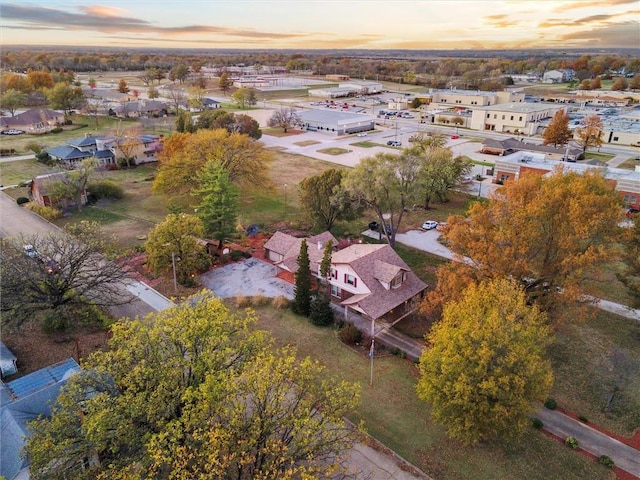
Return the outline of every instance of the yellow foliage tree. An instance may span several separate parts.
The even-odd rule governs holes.
[[[417,386],[417,393],[420,398],[430,403],[433,419],[446,426],[448,434],[466,444],[474,444],[481,441],[517,436],[524,430],[535,402],[545,398],[553,382],[553,377],[550,362],[545,359],[546,348],[551,344],[552,336],[545,314],[536,308],[527,306],[525,294],[515,282],[503,279],[468,286],[459,301],[449,303],[445,306],[442,321],[436,324],[428,336],[429,348],[425,349],[420,360],[420,376]]]
[[[163,151],[159,156],[159,168],[153,187],[155,192],[176,195],[186,194],[201,187],[198,179],[206,162],[220,163],[228,173],[230,181],[243,187],[253,188],[270,185],[268,170],[274,156],[261,143],[244,134],[230,133],[224,129],[208,130],[204,129],[193,133],[175,133],[165,141]]]
[[[450,216],[444,235],[457,260],[439,269],[437,286],[423,305],[428,307],[459,298],[463,289],[471,283],[493,278],[511,278],[523,287],[529,302],[535,303],[543,309],[557,312],[560,305],[565,315],[570,313],[569,307],[584,295],[584,281],[597,278],[598,267],[612,259],[615,253],[611,246],[618,238],[621,215],[620,200],[612,185],[594,170],[582,174],[566,172],[560,168],[548,176],[533,174],[523,176],[519,180],[506,183],[497,196],[485,203],[474,203],[465,216]]]

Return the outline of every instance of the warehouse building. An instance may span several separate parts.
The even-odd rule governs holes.
[[[374,115],[327,110],[305,110],[297,112],[301,122],[301,126],[303,130],[320,132],[338,135],[349,134],[374,130],[376,117]]]

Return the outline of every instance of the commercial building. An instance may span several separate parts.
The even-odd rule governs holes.
[[[552,118],[556,112],[562,110],[567,111],[567,106],[552,104],[524,103],[510,102],[510,103],[474,108],[472,114],[470,125],[471,129],[480,131],[485,130],[506,133],[516,133],[529,135],[533,135],[537,134],[542,122]]]
[[[356,113],[342,112],[330,110],[305,110],[296,112],[300,118],[302,129],[309,131],[315,131],[332,134],[341,135],[374,130],[376,117],[373,115]]]
[[[423,101],[427,110],[441,110],[453,108],[469,108],[489,106],[508,103],[523,103],[525,99],[524,93],[510,91],[492,92],[453,89],[445,90],[436,90],[430,89],[428,93],[415,95]]]

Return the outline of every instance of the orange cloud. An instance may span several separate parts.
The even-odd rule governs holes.
[[[89,15],[94,15],[108,17],[117,17],[127,12],[125,10],[117,7],[98,5],[93,6],[78,6],[78,9],[84,12]]]

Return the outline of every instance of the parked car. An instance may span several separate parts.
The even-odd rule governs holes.
[[[387,145],[390,146],[398,147],[402,145],[403,144],[399,141],[392,140],[388,141],[387,140]]]
[[[26,133],[22,130],[13,129],[9,129],[1,132],[2,134],[7,135],[16,135],[22,134]]]
[[[355,136],[360,137],[364,137],[368,135],[367,132],[360,132]]]
[[[28,257],[32,258],[36,258],[40,257],[38,252],[33,245],[29,244],[25,244],[23,247],[25,253]]]
[[[373,221],[368,224],[368,226],[369,230],[376,231],[377,231],[379,226],[378,223],[379,222]]]
[[[451,136],[451,139],[458,139],[459,137],[459,135],[455,134]]]
[[[422,229],[426,230],[430,230],[435,228],[438,226],[438,222],[431,220],[427,221],[425,221],[422,225]]]

